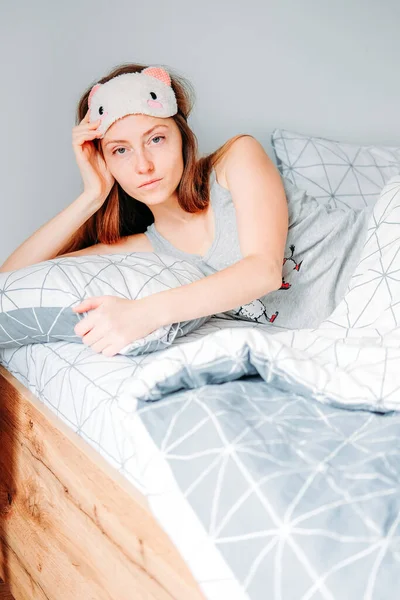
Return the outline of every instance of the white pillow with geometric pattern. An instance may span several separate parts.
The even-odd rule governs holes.
[[[85,255],[55,258],[12,271],[0,273],[0,348],[12,348],[35,343],[63,341],[82,343],[82,337],[74,332],[74,326],[89,313],[74,313],[71,308],[91,296],[113,295],[129,299],[138,299],[159,292],[197,281],[206,275],[190,262],[162,254],[133,252],[103,255]],[[119,354],[137,355],[161,349],[171,345],[174,339],[182,336],[199,327],[211,317],[207,316],[200,318],[172,324],[159,328],[145,337],[133,342],[121,350]]]
[[[270,138],[280,173],[298,187],[325,204],[335,207],[359,209],[373,206],[378,198],[383,186],[395,175],[400,172],[400,146],[359,145],[341,142],[321,137],[310,136],[283,129],[275,129]]]

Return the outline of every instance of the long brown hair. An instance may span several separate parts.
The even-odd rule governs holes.
[[[198,140],[186,121],[193,108],[195,95],[191,82],[172,72],[169,67],[164,67],[170,75],[172,87],[176,97],[178,112],[173,117],[181,133],[184,170],[177,190],[179,206],[189,213],[202,212],[209,204],[209,177],[211,169],[217,164],[233,142],[244,134],[240,134],[232,138],[211,154],[198,158]],[[105,202],[71,237],[65,245],[59,250],[58,255],[80,250],[96,243],[113,244],[119,241],[121,237],[144,232],[150,224],[154,222],[154,217],[148,206],[127,194],[116,180]],[[105,83],[120,74],[140,72],[149,65],[135,63],[118,65],[108,74],[88,87],[79,100],[76,113],[76,126],[80,123],[88,111],[88,98],[91,90],[95,83]],[[92,143],[103,156],[99,139],[94,139]]]

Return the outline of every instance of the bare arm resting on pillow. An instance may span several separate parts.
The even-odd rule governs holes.
[[[124,311],[120,299],[110,299],[101,309],[101,314],[96,315],[100,299],[89,298],[74,308],[77,312],[92,311],[75,328],[76,334],[84,336],[83,342],[107,350],[102,353],[112,356],[127,344],[143,336],[161,326],[227,311],[260,297],[280,288],[282,283],[282,269],[285,245],[288,231],[288,209],[285,191],[279,173],[259,142],[250,136],[236,139],[225,156],[225,177],[236,209],[239,240],[243,258],[234,264],[198,281],[137,300],[122,300],[132,306]],[[99,331],[106,320],[108,331]]]

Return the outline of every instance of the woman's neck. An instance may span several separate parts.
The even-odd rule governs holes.
[[[157,205],[151,206],[150,209],[153,215],[155,226],[159,232],[163,229],[169,229],[177,227],[183,224],[189,223],[196,219],[202,211],[199,211],[195,213],[190,213],[181,208],[178,201],[178,195],[175,194],[166,201]]]

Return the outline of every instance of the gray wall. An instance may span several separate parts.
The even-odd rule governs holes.
[[[210,152],[237,133],[249,133],[258,138],[272,158],[269,136],[275,126],[349,142],[400,144],[400,80],[398,73],[400,46],[400,5],[397,0],[251,0],[154,0],[150,2],[126,0],[71,0],[64,2],[45,0],[0,1],[0,53],[2,60],[0,107],[2,118],[0,153],[1,209],[0,263],[21,243],[43,224],[74,200],[81,190],[81,181],[71,144],[76,104],[83,90],[117,64],[125,62],[164,64],[190,79],[196,89],[197,101],[190,123],[198,138],[201,153]]]

